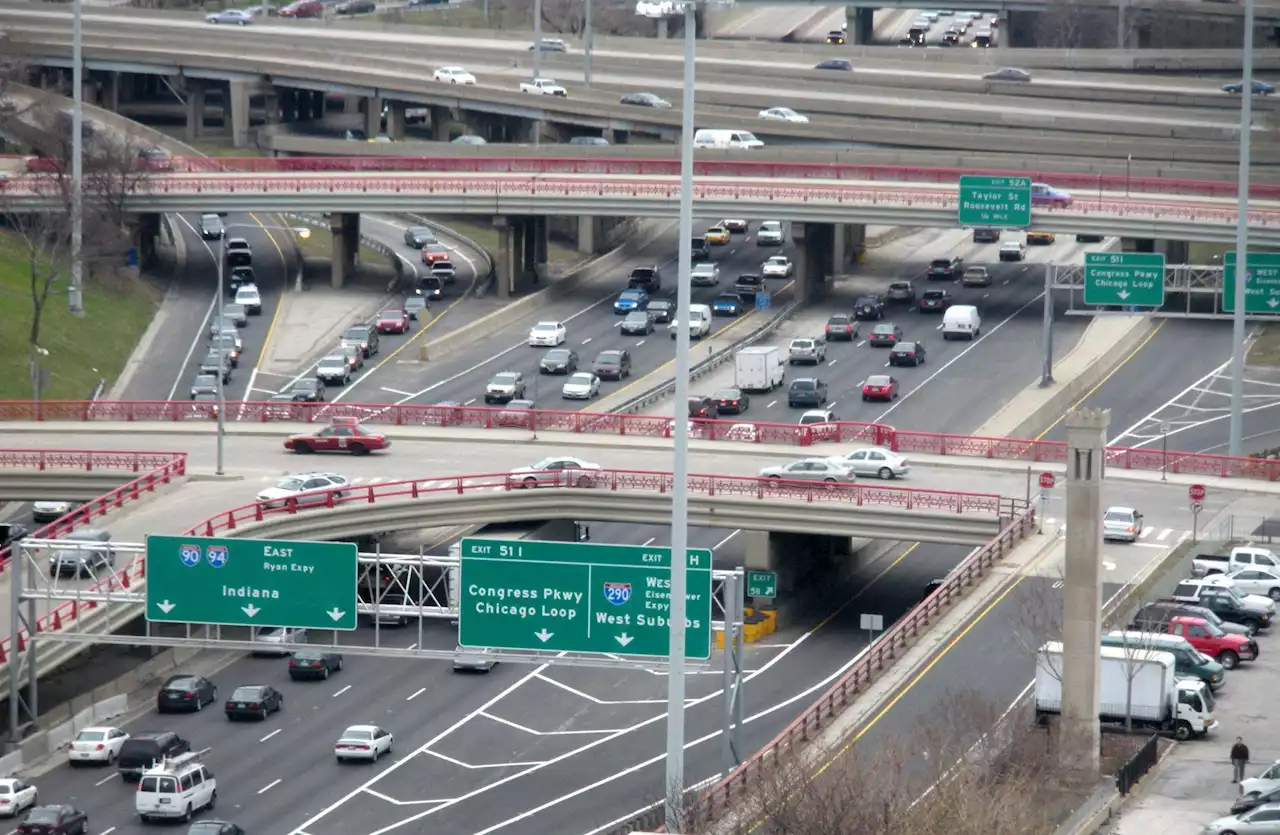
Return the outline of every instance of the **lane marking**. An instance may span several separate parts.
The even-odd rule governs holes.
[[[715,552],[725,545],[741,532],[739,530],[734,530],[712,548]]]
[[[667,699],[621,700],[603,700],[544,675],[540,674],[536,678],[546,683],[559,688],[584,700],[599,705],[631,705],[666,704]]]
[[[117,827],[113,826],[103,831],[100,835],[108,835],[116,831]]]
[[[260,743],[265,742],[280,733],[281,733],[282,729],[277,729],[266,735],[260,739]]]
[[[262,788],[257,792],[258,796],[263,794],[282,782],[282,779],[277,779]]]
[[[384,387],[380,387],[382,391],[393,394],[401,396],[411,396],[410,393],[400,390],[392,388]]]
[[[1111,371],[1066,410],[1075,409],[1091,397],[1117,373],[1144,349],[1160,331],[1168,320],[1161,320],[1150,334]],[[1047,428],[1034,438],[1035,442],[1041,440],[1046,436],[1066,418],[1066,411]],[[1178,396],[1187,393],[1185,389]],[[1123,437],[1124,433],[1118,437]]]
[[[613,734],[618,733],[618,730],[580,730],[544,732],[535,730],[495,715],[487,713],[481,713],[482,717],[531,735],[540,737],[570,735]],[[722,671],[714,671],[720,674]]]
[[[259,350],[255,366],[250,373],[246,394],[252,390],[278,322],[284,305],[284,298],[289,285],[288,262],[282,248],[270,229],[253,213],[249,213],[250,219],[259,225],[275,248],[281,260],[282,272],[282,279],[277,298],[275,309],[262,344]],[[245,407],[242,403],[237,419],[243,419]]]
[[[175,399],[175,394],[181,385],[187,368],[196,350],[203,338],[209,338],[207,333],[219,301],[219,293],[215,289],[208,309],[178,371],[177,376],[167,398],[170,402]],[[191,230],[204,247],[217,269],[217,257],[208,243],[189,221],[181,214],[177,214],[178,219]]]
[[[421,805],[433,805],[448,802],[449,799],[436,799],[418,800],[402,801],[376,791],[372,789],[364,789],[365,793],[369,794],[385,802],[398,806]]]
[[[406,701],[410,701],[414,699],[425,692],[426,688],[424,687],[419,689],[412,694],[406,697]]]
[[[646,547],[653,543],[656,539],[656,537],[652,537],[642,544],[641,547]]]
[[[331,698],[336,698],[340,696],[346,692],[351,689],[352,685],[346,685],[332,695]]]
[[[109,776],[95,783],[95,786],[98,787],[102,786],[118,778],[120,774],[116,773]]]
[[[469,770],[477,770],[514,767],[533,767],[547,765],[546,761],[532,762],[519,762],[480,764],[473,765],[426,748],[422,753],[432,756],[459,767]]]

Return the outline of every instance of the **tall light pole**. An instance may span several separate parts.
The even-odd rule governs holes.
[[[685,736],[686,578],[688,531],[688,450],[691,421],[688,408],[690,361],[691,268],[693,223],[693,157],[695,78],[695,10],[693,0],[686,0],[684,7],[684,57],[681,146],[681,185],[680,189],[677,303],[676,362],[674,389],[673,471],[668,695],[667,714],[667,749],[664,794],[666,832],[683,832],[684,748]]]
[[[72,258],[70,284],[68,295],[69,309],[72,314],[83,315],[83,258],[82,254],[83,222],[83,51],[82,14],[83,0],[73,0],[73,68],[72,73],[73,97],[72,126],[71,239]]]
[[[583,38],[584,48],[584,62],[583,66],[584,78],[584,86],[590,88],[592,81],[592,53],[593,45],[592,12],[593,0],[583,0],[584,6],[584,34]]]
[[[1233,324],[1233,352],[1231,366],[1231,406],[1229,426],[1229,455],[1242,457],[1243,433],[1242,421],[1244,392],[1243,382],[1244,374],[1246,285],[1250,276],[1247,261],[1248,237],[1248,203],[1250,183],[1253,77],[1253,55],[1255,0],[1245,0],[1244,32],[1239,140],[1239,156]]]
[[[534,17],[533,70],[533,77],[537,78],[541,76],[542,59],[542,17],[543,5],[542,0],[535,0],[533,13]]]

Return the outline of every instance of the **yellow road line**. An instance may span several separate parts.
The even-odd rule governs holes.
[[[1159,323],[1143,341],[1098,383],[1070,406],[1068,410],[1077,408],[1100,389],[1104,385],[1145,347],[1156,335],[1160,331],[1167,320]],[[1035,441],[1041,440],[1065,419],[1066,413],[1064,412],[1045,430],[1035,437]]]
[[[259,351],[254,370],[255,374],[259,372],[275,329],[279,320],[283,304],[283,296],[287,292],[289,284],[287,272],[288,263],[282,248],[270,229],[255,214],[250,213],[250,218],[261,227],[278,252],[282,263],[282,271],[284,279],[280,291],[280,298],[277,303],[263,343]],[[252,399],[249,392],[245,392],[245,400]]]

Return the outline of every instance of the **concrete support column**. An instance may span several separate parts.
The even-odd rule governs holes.
[[[522,229],[522,236],[521,265],[520,274],[523,281],[536,280],[537,274],[536,270],[537,240],[538,227],[534,218],[524,217],[520,222]]]
[[[205,111],[206,91],[204,87],[197,84],[192,86],[188,91],[186,102],[186,142],[194,142],[202,138],[204,125]]]
[[[404,140],[405,135],[405,128],[406,120],[405,116],[406,106],[401,102],[390,102],[387,109],[386,134],[391,138],[398,141]]]
[[[230,109],[230,122],[232,129],[233,147],[242,148],[249,146],[250,120],[250,92],[248,83],[232,81],[228,86],[228,100],[223,110]]]
[[[1059,755],[1063,764],[1084,774],[1097,775],[1100,755],[1099,694],[1102,599],[1101,553],[1102,483],[1105,472],[1105,450],[1110,411],[1086,409],[1073,409],[1066,414],[1067,442],[1066,525],[1064,585],[1062,699]]]
[[[353,114],[361,112],[363,97],[356,95],[345,95],[343,98],[343,112],[347,114]]]
[[[121,102],[128,102],[133,101],[136,97],[136,75],[132,73],[122,72],[116,74],[118,79],[118,100]]]
[[[875,8],[848,6],[846,10],[847,36],[851,43],[858,45],[866,45],[871,44],[874,38],[874,20]]]
[[[667,40],[670,36],[670,27],[668,18],[662,17],[657,20],[657,30],[656,37],[661,40]]]
[[[326,93],[320,90],[312,91],[312,119],[320,120],[326,117],[328,101]]]
[[[283,121],[291,121],[288,116],[286,102],[288,91],[273,88],[263,94],[263,109],[265,125],[278,125]]]
[[[382,115],[382,99],[379,97],[367,97],[364,104],[365,128],[366,135],[371,138],[381,133]]]
[[[588,215],[581,215],[577,218],[578,226],[576,241],[577,252],[586,254],[592,254],[596,252],[597,240],[597,217]]]
[[[498,250],[495,261],[496,283],[499,298],[507,299],[511,296],[518,263],[518,226],[512,223],[513,219],[502,216],[494,216],[493,225],[498,231]]]
[[[815,300],[824,294],[826,277],[832,273],[834,249],[835,224],[792,222],[791,227],[793,241],[797,245],[796,262],[796,299],[803,303]]]
[[[1033,48],[1037,46],[1036,30],[1039,12],[1015,11],[1007,11],[1002,14],[997,36],[999,46],[1007,48]]]
[[[1156,243],[1156,250],[1165,255],[1165,261],[1168,265],[1189,263],[1189,242],[1180,240],[1161,240]]]
[[[1156,252],[1156,241],[1153,239],[1144,239],[1122,238],[1120,242],[1122,252],[1147,253],[1152,253]]]
[[[333,213],[330,217],[330,229],[332,237],[331,271],[331,286],[335,289],[341,289],[347,276],[353,272],[357,263],[359,248],[359,215],[355,213]]]
[[[102,99],[101,106],[114,112],[119,111],[120,99],[121,77],[121,72],[110,71],[104,74],[103,94]]]
[[[99,104],[98,89],[97,81],[93,77],[91,73],[82,81],[82,99],[85,104],[97,106]]]
[[[450,126],[453,121],[453,117],[449,108],[441,106],[429,106],[431,137],[434,141],[445,142],[450,141]]]
[[[534,276],[536,281],[544,281],[548,275],[548,243],[549,239],[548,220],[547,216],[537,216],[530,218],[530,225],[532,227],[534,244],[533,251],[533,258]]]
[[[133,245],[137,256],[139,269],[145,270],[154,266],[156,259],[156,248],[157,240],[160,234],[161,216],[157,213],[148,213],[135,216],[131,224]]]

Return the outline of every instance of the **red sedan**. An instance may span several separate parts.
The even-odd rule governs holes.
[[[423,263],[430,265],[442,261],[447,261],[449,256],[449,252],[443,245],[437,244],[428,244],[421,249],[421,259]]]
[[[385,309],[378,314],[375,324],[377,331],[384,334],[392,333],[401,334],[407,333],[411,326],[411,317],[405,309]]]
[[[377,450],[384,450],[390,447],[391,443],[384,435],[370,431],[352,418],[334,418],[329,426],[323,428],[316,432],[293,435],[283,443],[286,449],[300,454],[333,451],[361,455]]]
[[[873,375],[867,379],[862,388],[862,401],[877,400],[890,401],[898,397],[898,391],[899,385],[896,379],[887,375]]]

